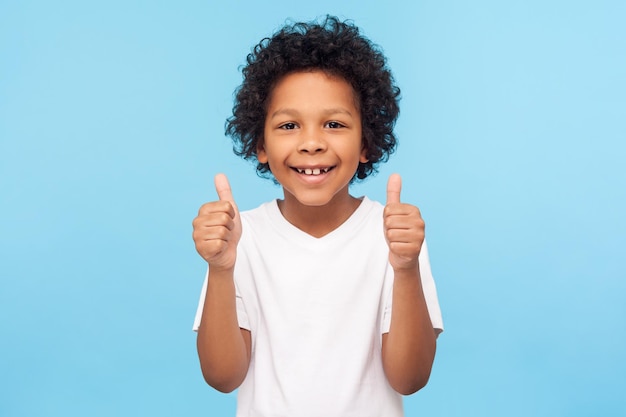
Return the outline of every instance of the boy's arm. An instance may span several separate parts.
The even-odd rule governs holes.
[[[382,347],[383,366],[390,385],[398,392],[404,395],[409,395],[424,387],[428,381],[434,359],[436,347],[436,337],[425,302],[418,270],[395,270],[395,276],[393,290],[393,308],[389,333],[383,334]]]
[[[237,318],[235,288],[232,271],[222,271],[212,272],[210,267],[207,289],[201,321],[198,331],[197,340],[197,349],[204,378],[209,385],[222,392],[231,392],[241,384],[246,376],[250,360],[251,340],[249,330],[240,329]]]
[[[388,182],[387,203],[384,213],[385,236],[389,246],[389,259],[394,271],[394,281],[392,297],[393,308],[389,333],[383,335],[382,346],[382,358],[384,370],[390,384],[395,390],[404,395],[412,394],[425,386],[429,378],[436,350],[436,336],[430,318],[422,289],[418,258],[424,238],[424,223],[417,207],[400,202],[401,181],[399,176],[393,174]]]
[[[233,275],[237,251],[237,247],[241,234],[242,228],[238,210],[233,198],[230,186],[225,176],[219,174],[215,179],[215,184],[220,201],[204,204],[193,222],[193,238],[198,252],[209,264],[208,282],[203,310],[197,338],[197,348],[203,375],[207,383],[221,392],[231,392],[243,382],[249,366],[251,349],[250,332],[239,328],[236,310],[236,295]]]

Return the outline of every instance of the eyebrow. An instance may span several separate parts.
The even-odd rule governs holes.
[[[280,115],[297,116],[301,113],[295,109],[291,108],[285,108],[283,109],[279,109],[271,114],[269,118],[273,118]],[[344,108],[334,108],[324,109],[323,112],[324,115],[343,114],[353,117],[352,113],[348,110]]]

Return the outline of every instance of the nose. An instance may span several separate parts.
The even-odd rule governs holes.
[[[323,152],[327,149],[327,145],[324,139],[322,138],[321,133],[317,132],[307,131],[308,132],[303,132],[301,140],[298,146],[298,151],[304,153],[310,154],[314,154]]]

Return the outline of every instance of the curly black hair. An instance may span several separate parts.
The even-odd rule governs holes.
[[[320,70],[330,75],[342,77],[350,84],[355,92],[361,113],[363,144],[368,162],[359,164],[353,180],[361,180],[376,171],[377,164],[388,160],[390,154],[394,152],[397,140],[393,130],[399,111],[400,90],[394,83],[394,79],[386,63],[386,59],[379,48],[361,34],[355,25],[328,15],[322,23],[312,22],[308,23],[300,22],[285,26],[270,38],[264,38],[247,57],[247,63],[242,70],[244,81],[236,91],[232,117],[226,121],[226,132],[233,140],[235,153],[247,160],[256,161],[258,175],[272,178],[269,164],[257,162],[257,145],[263,141],[265,120],[269,98],[274,87],[281,78],[288,74],[301,71]]]

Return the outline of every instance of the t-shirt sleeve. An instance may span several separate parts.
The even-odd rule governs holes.
[[[208,268],[207,270],[201,291],[199,301],[194,320],[193,325],[193,331],[197,332],[200,326],[203,309],[206,293],[208,282]]]
[[[423,291],[429,314],[433,327],[437,335],[443,331],[444,327],[435,284],[431,269],[426,241],[424,241],[422,247],[419,257],[419,265]],[[392,309],[392,288],[388,288],[386,294],[386,298],[383,315],[382,328],[382,333],[388,333],[390,328]],[[391,266],[389,266],[389,271],[393,274]]]
[[[426,240],[424,241],[420,255],[420,272],[423,290],[432,324],[437,334],[441,333],[444,329],[441,311],[438,299],[436,287],[431,268]]]
[[[240,292],[235,281],[236,291],[236,305],[238,322],[240,328],[250,329],[249,320],[243,302]],[[196,312],[192,329],[197,332],[199,328],[201,321],[208,283],[208,269],[207,271],[202,288],[198,305]]]

